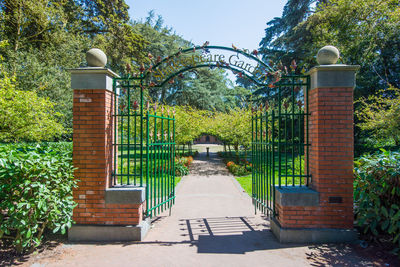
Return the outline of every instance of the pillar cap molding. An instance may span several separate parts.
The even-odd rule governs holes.
[[[111,70],[106,68],[98,67],[83,67],[85,68],[70,69],[71,77],[71,88],[74,90],[104,90],[113,91],[113,78],[119,78],[120,76]]]
[[[356,72],[361,67],[358,65],[352,65],[337,64],[333,65],[322,65],[314,67],[305,74],[310,75],[311,79],[311,83],[310,90],[317,88],[354,88],[356,85]]]
[[[79,68],[69,69],[69,70],[71,74],[81,74],[85,73],[90,74],[105,74],[113,78],[119,78],[120,76],[111,70],[107,68],[99,67],[81,67],[83,68]]]

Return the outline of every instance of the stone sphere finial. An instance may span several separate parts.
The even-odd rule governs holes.
[[[89,50],[88,50],[86,54],[86,59],[89,67],[100,67],[104,68],[107,62],[107,57],[105,53],[101,50],[97,48],[93,48]]]
[[[317,56],[317,60],[318,64],[323,65],[329,65],[336,64],[340,56],[340,52],[339,51],[336,47],[329,45],[330,46],[325,46],[321,48],[318,52]]]

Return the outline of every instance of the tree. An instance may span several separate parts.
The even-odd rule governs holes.
[[[400,89],[391,87],[387,90],[380,90],[377,94],[369,96],[368,98],[361,98],[359,101],[361,105],[360,109],[356,113],[361,122],[356,125],[363,130],[371,131],[380,140],[384,142],[391,140],[398,146],[400,145]]]
[[[8,74],[0,63],[0,68],[2,75],[0,79],[0,142],[32,141],[48,140],[63,134],[64,130],[61,124],[57,122],[57,118],[60,114],[54,112],[54,105],[49,100],[37,96],[36,92],[30,91],[22,91],[16,89],[16,77]]]
[[[395,88],[400,88],[400,67],[397,61],[400,56],[400,3],[396,0],[356,0],[352,1],[344,0],[317,1],[317,7],[312,13],[304,16],[303,20],[293,24],[288,31],[277,31],[281,35],[272,35],[267,35],[262,42],[261,52],[265,58],[282,59],[285,65],[290,58],[296,58],[300,67],[310,68],[316,64],[315,57],[317,50],[326,45],[334,45],[341,51],[340,63],[352,65],[361,65],[357,78],[357,83],[354,94],[356,100],[363,97],[367,98],[377,91],[388,88],[388,84],[392,84]],[[359,142],[364,134],[359,132],[360,128],[356,128],[356,142]],[[359,108],[360,103],[356,102],[355,109]]]
[[[289,65],[292,59],[303,59],[303,50],[299,49],[298,45],[305,41],[308,43],[309,38],[307,34],[296,35],[295,42],[287,42],[287,37],[294,35],[294,30],[299,24],[307,19],[314,11],[314,5],[318,6],[322,3],[327,2],[326,0],[289,0],[284,7],[283,12],[281,17],[277,17],[267,23],[267,27],[265,30],[265,37],[263,37],[260,43],[260,51],[264,60],[271,60],[275,62],[282,61],[285,65]]]
[[[195,75],[189,77],[183,80],[183,86],[173,88],[171,94],[167,99],[167,103],[172,103],[180,105],[189,105],[197,109],[208,110],[226,111],[236,106],[235,100],[231,95],[231,91],[235,90],[228,87],[229,82],[223,70],[215,69],[206,69],[202,68],[197,70]]]

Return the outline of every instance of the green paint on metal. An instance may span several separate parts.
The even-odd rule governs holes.
[[[116,96],[113,101],[114,109],[114,129],[109,129],[113,134],[113,146],[111,152],[113,156],[111,182],[112,186],[146,186],[146,204],[144,215],[149,217],[157,215],[167,209],[171,210],[172,206],[175,202],[175,118],[156,108],[144,107],[144,91],[152,87],[161,87],[182,73],[198,68],[210,67],[225,68],[253,82],[257,91],[268,90],[272,83],[276,98],[272,99],[268,105],[260,106],[253,110],[251,126],[252,132],[251,156],[252,170],[252,196],[255,212],[259,210],[265,214],[275,216],[275,187],[288,186],[308,186],[311,178],[309,171],[309,145],[308,126],[309,120],[308,93],[310,82],[309,76],[287,74],[278,81],[273,81],[277,72],[258,58],[243,50],[217,46],[200,46],[182,50],[175,54],[157,62],[139,75],[113,79],[113,86]],[[256,62],[257,66],[242,67],[220,60],[220,54],[214,54],[214,61],[194,60],[194,57],[206,57],[211,55],[209,50],[223,50],[235,53],[233,57],[240,54]],[[157,83],[153,82],[157,73],[163,73],[162,68],[169,68]],[[179,56],[184,55],[189,56],[192,52],[192,64],[188,64]]]
[[[252,196],[255,209],[260,211],[265,214],[272,216],[276,215],[275,204],[275,187],[290,186],[308,186],[311,178],[309,171],[308,159],[309,151],[308,126],[309,118],[308,103],[309,77],[301,75],[290,75],[291,74],[282,77],[280,81],[275,84],[277,96],[276,101],[272,100],[263,106],[253,108],[252,113],[252,147]],[[283,99],[282,92],[286,92],[287,98]]]

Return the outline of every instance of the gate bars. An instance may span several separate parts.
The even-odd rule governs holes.
[[[309,151],[308,120],[309,122],[308,93],[310,81],[309,76],[297,75],[283,76],[279,82],[274,85],[276,92],[275,98],[258,107],[252,109],[252,197],[255,211],[259,210],[265,214],[275,216],[275,187],[290,186],[308,186],[311,177],[309,173],[309,163],[308,159]]]
[[[164,211],[164,207],[167,206],[171,210],[175,197],[175,125],[174,110],[171,118],[170,111],[167,111],[167,116],[164,115],[164,108],[161,108],[161,114],[157,116],[157,105],[154,103],[154,114],[150,114],[151,110],[148,106],[147,110],[146,131],[146,161],[147,165],[146,170],[146,216],[152,216]]]
[[[130,77],[124,78],[114,78],[113,83],[114,92],[119,96],[114,98],[114,119],[115,125],[113,131],[113,145],[112,149],[113,159],[113,167],[111,179],[111,185],[115,187],[122,186],[129,186],[146,187],[146,205],[145,216],[153,216],[164,210],[164,208],[170,208],[174,204],[175,192],[175,124],[174,111],[171,117],[169,110],[166,116],[162,108],[161,114],[157,115],[157,108],[156,103],[151,110],[148,104],[144,111],[144,98],[143,93],[142,78]]]

